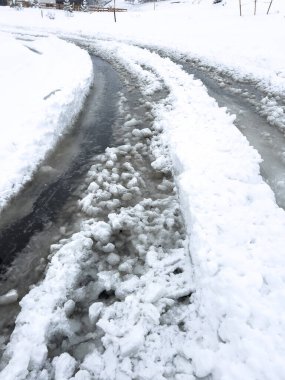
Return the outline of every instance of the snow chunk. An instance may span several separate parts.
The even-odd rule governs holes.
[[[144,342],[144,329],[140,326],[135,326],[127,335],[120,339],[119,343],[120,347],[120,350],[123,357],[129,356],[136,353]]]
[[[91,376],[89,372],[86,370],[80,370],[80,372],[79,370],[71,380],[91,380]]]
[[[55,380],[69,380],[70,378],[73,374],[75,370],[76,366],[76,361],[72,356],[67,353],[62,353],[59,357],[55,357],[52,362],[53,365],[55,370]]]
[[[108,291],[112,290],[110,289],[115,289],[117,285],[119,282],[119,273],[116,271],[103,271],[98,273],[99,282],[100,286]]]
[[[102,221],[100,221],[98,222],[93,224],[90,229],[91,229],[92,235],[94,238],[95,239],[105,245],[105,244],[109,243],[112,233],[111,225]]]
[[[171,164],[168,158],[163,156],[161,156],[156,159],[156,160],[151,163],[151,166],[157,171],[164,172],[162,173],[167,173],[171,171]]]
[[[110,253],[114,251],[115,249],[115,245],[111,243],[108,243],[108,244],[102,247],[101,250],[106,253]]]
[[[144,296],[144,301],[147,302],[154,303],[164,296],[165,294],[165,288],[158,284],[153,283],[153,284],[148,285],[146,288]]]
[[[124,123],[124,127],[128,128],[136,126],[140,124],[140,121],[135,119],[135,118],[132,119]]]
[[[92,378],[100,378],[98,377],[102,374],[104,367],[104,362],[102,356],[96,350],[86,356],[82,364],[81,363],[81,368],[88,371],[89,372],[93,375]]]
[[[114,253],[110,253],[107,258],[106,260],[109,264],[113,266],[117,265],[120,261],[120,257],[119,255]]]
[[[89,319],[91,323],[91,324],[95,324],[99,318],[99,317],[104,305],[102,302],[94,302],[89,308]]]
[[[66,316],[69,317],[72,315],[75,309],[75,302],[72,300],[68,300],[64,305],[64,311]]]
[[[89,191],[87,192],[95,193],[97,193],[95,192],[99,189],[99,185],[95,182],[91,182],[89,185],[87,190]]]
[[[153,134],[149,128],[146,128],[142,129],[135,129],[132,131],[132,135],[136,137],[143,138],[148,138],[152,136]]]
[[[118,270],[122,272],[131,273],[133,268],[134,262],[134,260],[130,259],[131,260],[127,260],[119,265]]]
[[[121,283],[118,287],[117,285],[116,291],[115,293],[118,298],[123,299],[128,295],[136,291],[137,291],[138,288],[140,284],[140,280],[137,276],[133,276],[133,275],[125,281],[121,282]]]

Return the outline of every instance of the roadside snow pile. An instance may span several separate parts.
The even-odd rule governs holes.
[[[285,215],[283,210],[277,207],[272,191],[263,181],[259,173],[260,157],[233,124],[234,117],[227,114],[225,109],[219,108],[214,100],[210,98],[200,81],[196,81],[173,63],[145,50],[123,44],[107,43],[96,43],[101,53],[120,61],[135,75],[139,75],[140,70],[150,70],[157,78],[157,82],[163,81],[170,92],[164,103],[157,105],[154,110],[156,129],[164,128],[169,143],[175,169],[180,198],[190,241],[190,253],[193,264],[195,291],[191,299],[194,303],[182,320],[186,329],[188,344],[181,347],[183,357],[191,362],[193,375],[203,378],[209,375],[214,379],[249,380],[273,379],[283,379],[285,371],[284,357],[285,351],[284,309],[285,267]],[[145,87],[146,73],[142,73],[141,82]]]
[[[18,40],[8,34],[0,33],[1,52],[0,69],[0,102],[1,106],[0,121],[1,140],[0,145],[0,163],[1,167],[0,186],[0,210],[5,206],[12,196],[16,194],[31,177],[35,169],[59,140],[65,131],[72,123],[82,106],[92,80],[92,64],[87,52],[71,44],[62,41],[54,37]]]
[[[29,378],[30,379],[39,379],[38,374],[38,370],[42,368],[47,360],[48,352],[46,340],[57,339],[57,335],[60,333],[69,335],[71,327],[66,316],[70,313],[70,305],[67,305],[69,292],[79,283],[81,272],[85,270],[92,255],[92,240],[83,233],[76,234],[59,249],[56,255],[52,258],[50,266],[45,279],[39,286],[32,289],[28,296],[21,301],[22,311],[17,320],[17,327],[14,332],[12,341],[5,354],[12,357],[5,369],[0,374],[0,379],[12,380]],[[41,378],[46,379],[44,371]],[[53,251],[59,247],[52,247]],[[58,305],[63,305],[62,309]]]

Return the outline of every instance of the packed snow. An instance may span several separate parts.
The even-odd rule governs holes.
[[[35,41],[27,39],[17,39],[9,34],[1,33],[0,38],[1,53],[0,68],[0,101],[1,105],[0,122],[1,128],[0,155],[1,170],[0,183],[0,210],[30,179],[35,171],[51,149],[57,144],[76,117],[82,106],[92,80],[92,64],[87,52],[71,44],[65,42],[55,37],[41,38]]]
[[[234,125],[235,116],[220,108],[201,83],[171,60],[140,46],[152,47],[177,58],[195,59],[231,74],[235,78],[252,81],[271,96],[285,97],[284,13],[284,2],[274,0],[270,16],[264,16],[267,6],[257,1],[257,16],[252,15],[253,8],[243,4],[244,17],[240,18],[232,0],[215,5],[205,2],[170,3],[138,5],[119,15],[115,25],[110,14],[76,14],[71,18],[58,11],[54,20],[44,17],[35,9],[18,12],[6,8],[0,9],[0,30],[51,33],[76,39],[120,69],[124,68],[139,84],[145,110],[145,121],[128,113],[126,100],[123,94],[118,102],[125,115],[118,128],[123,137],[120,146],[106,149],[89,170],[78,206],[84,216],[80,232],[53,245],[45,278],[20,301],[21,311],[3,357],[0,380],[29,379],[100,379],[109,380],[146,379],[284,380],[285,328],[284,302],[285,276],[285,212],[276,205],[273,192],[260,176],[261,157]],[[75,51],[80,63],[80,75],[85,74],[82,91],[85,95],[90,81],[90,63],[86,52],[53,37],[47,37],[28,44],[41,55],[29,49],[24,53],[38,58],[47,54],[45,48],[57,46]],[[274,100],[264,98],[260,109],[272,124],[284,129],[284,109],[279,109]],[[62,104],[68,95],[57,85],[43,92],[51,98],[62,95]],[[16,51],[26,49],[24,42],[2,33],[0,37],[13,42]],[[150,178],[156,178],[154,196],[149,198]],[[65,110],[66,124],[75,116]],[[45,125],[48,114],[42,113],[40,126]],[[70,102],[77,102],[77,111],[81,105],[75,96]],[[19,79],[13,90],[26,81]],[[185,229],[178,213],[181,208]],[[11,89],[11,78],[4,89]],[[17,297],[16,289],[11,291],[12,297]]]

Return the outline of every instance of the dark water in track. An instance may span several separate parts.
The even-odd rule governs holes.
[[[113,128],[118,117],[118,102],[122,85],[119,75],[109,64],[100,58],[91,55],[94,72],[94,84],[87,98],[83,109],[72,129],[64,136],[56,148],[42,164],[32,180],[1,214],[0,223],[0,295],[5,294],[12,289],[17,289],[20,300],[29,291],[30,287],[41,279],[47,264],[47,258],[50,253],[50,246],[59,240],[69,236],[80,229],[81,215],[78,214],[78,195],[81,191],[82,183],[87,172],[90,168],[96,155],[104,152],[107,146],[112,146],[113,138]],[[19,303],[15,302],[7,305],[0,305],[0,354],[14,326],[15,319],[20,309]]]
[[[17,253],[24,249],[34,234],[42,230],[49,222],[54,222],[69,196],[75,191],[83,175],[89,168],[89,160],[95,155],[104,151],[106,147],[110,145],[112,134],[112,126],[116,118],[116,113],[118,94],[121,84],[117,74],[109,64],[97,57],[92,56],[95,76],[94,84],[86,101],[84,108],[74,126],[71,133],[65,136],[56,149],[41,166],[31,182],[10,204],[1,216],[0,227],[0,262],[1,272],[5,271],[5,267],[11,264]]]

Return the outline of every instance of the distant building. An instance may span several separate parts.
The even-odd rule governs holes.
[[[8,4],[7,0],[0,0],[0,6],[7,6]]]

